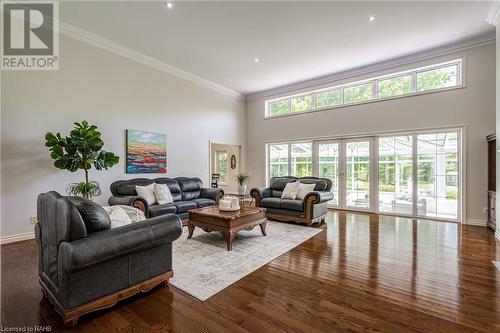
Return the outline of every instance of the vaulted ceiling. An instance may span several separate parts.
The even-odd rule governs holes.
[[[491,3],[482,1],[464,2],[444,1],[355,2],[172,2],[172,9],[167,8],[166,2],[130,1],[89,1],[75,2],[60,2],[60,20],[157,59],[161,61],[244,94],[257,92],[414,53],[491,32],[494,28],[485,21]],[[375,16],[371,22],[369,16]]]

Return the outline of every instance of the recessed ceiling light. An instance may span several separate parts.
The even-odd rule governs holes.
[[[254,62],[257,63],[259,63],[259,58],[254,58]]]
[[[168,9],[172,9],[173,8],[173,4],[171,2],[167,2],[166,5],[166,6]]]
[[[376,19],[376,17],[372,15],[373,16],[371,16],[367,19],[371,22],[375,21]]]

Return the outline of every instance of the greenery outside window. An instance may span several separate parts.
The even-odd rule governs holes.
[[[288,104],[288,100],[277,100],[279,101],[274,101],[268,104],[269,108],[269,113],[272,117],[273,116],[281,115],[289,113]]]
[[[372,82],[364,84],[344,88],[344,103],[347,104],[354,103],[371,100],[372,98]]]
[[[378,98],[384,98],[397,96],[406,95],[411,93],[411,75],[405,75],[378,81]]]
[[[341,92],[340,88],[335,90],[327,91],[325,92],[317,93],[316,98],[316,108],[323,108],[327,107],[338,106],[342,104],[342,99]]]
[[[457,85],[457,65],[455,64],[453,65],[436,69],[427,70],[416,74],[417,88],[418,92],[450,87]]]
[[[227,151],[216,151],[216,172],[220,174],[220,178],[219,179],[221,184],[227,184],[228,180],[227,170],[228,162],[227,155]]]
[[[304,95],[306,96],[301,96],[295,97],[291,99],[291,111],[292,113],[299,112],[308,111],[312,109],[312,95]]]

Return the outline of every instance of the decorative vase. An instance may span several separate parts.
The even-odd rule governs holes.
[[[243,184],[239,186],[239,193],[240,195],[244,195],[246,192],[247,185],[245,184]]]

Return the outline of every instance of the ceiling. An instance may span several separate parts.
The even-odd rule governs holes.
[[[173,2],[173,9],[167,9],[165,2],[129,1],[84,1],[80,2],[60,2],[60,20],[105,38],[243,94],[249,94],[414,53],[495,31],[485,20],[492,2],[475,1],[466,2],[296,2]],[[372,15],[377,18],[372,22],[367,19]]]

